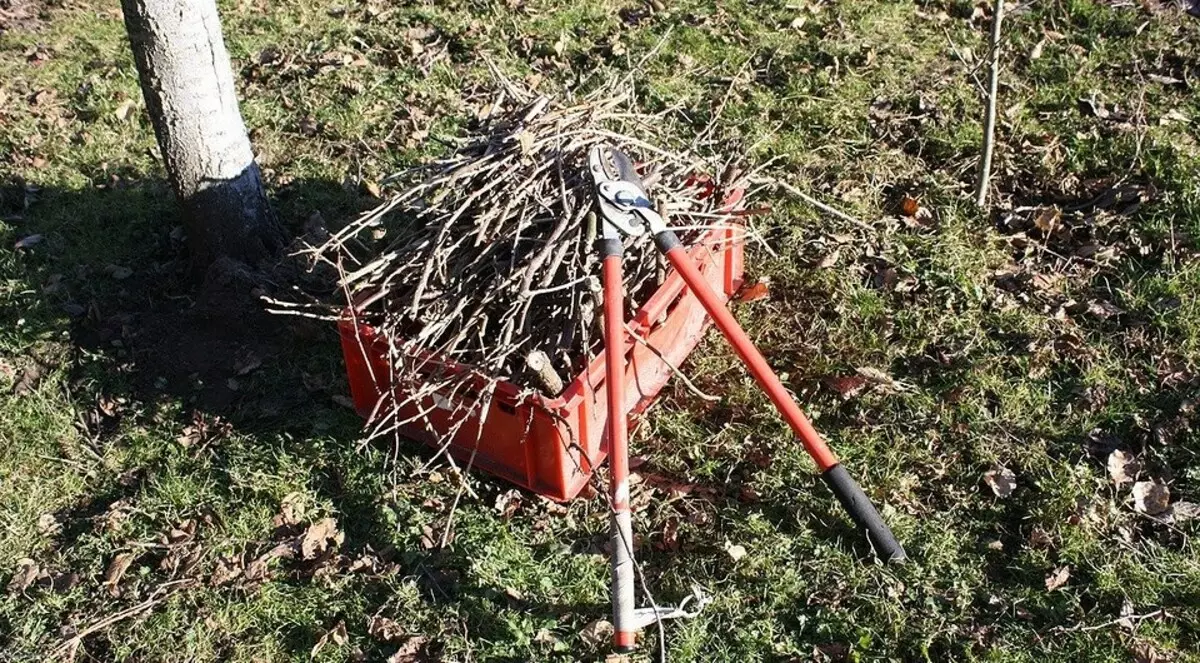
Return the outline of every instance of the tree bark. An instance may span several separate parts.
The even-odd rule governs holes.
[[[224,44],[215,0],[121,0],[122,9],[144,96],[171,184],[182,207],[193,267],[203,270],[218,259],[230,259],[254,266],[277,253],[284,243],[284,234],[267,200],[239,108],[229,57]]]

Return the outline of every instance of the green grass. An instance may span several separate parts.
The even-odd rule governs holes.
[[[763,397],[712,334],[686,367],[699,386],[723,399],[705,404],[675,381],[633,437],[648,472],[715,490],[651,503],[637,518],[647,579],[661,602],[687,595],[694,581],[717,597],[699,618],[666,626],[671,661],[847,660],[1124,661],[1150,649],[1169,660],[1195,660],[1200,646],[1200,580],[1195,521],[1167,526],[1132,511],[1129,486],[1115,487],[1090,446],[1117,445],[1144,461],[1143,477],[1168,481],[1173,500],[1200,502],[1196,399],[1200,383],[1199,150],[1194,129],[1200,105],[1186,87],[1149,76],[1189,79],[1200,60],[1200,34],[1189,16],[1080,0],[1023,7],[1007,18],[992,207],[976,210],[970,196],[982,135],[982,104],[969,72],[986,52],[986,25],[966,2],[669,3],[671,9],[543,1],[523,2],[221,4],[225,35],[241,87],[243,112],[281,218],[294,231],[316,210],[335,223],[372,204],[360,187],[438,150],[437,141],[408,139],[414,130],[449,138],[468,114],[457,93],[485,80],[484,54],[513,76],[540,75],[549,91],[629,68],[662,43],[632,80],[644,108],[683,108],[685,131],[701,131],[727,97],[716,137],[804,189],[879,228],[866,233],[781,195],[761,194],[774,210],[762,228],[777,255],[751,250],[752,278],[770,278],[771,298],[737,307],[740,318],[906,545],[912,561],[898,568],[875,565]],[[138,615],[83,641],[89,660],[302,660],[341,621],[349,641],[320,648],[319,660],[384,660],[411,636],[426,636],[434,660],[602,660],[604,652],[580,639],[585,624],[607,614],[607,565],[597,546],[607,528],[602,502],[577,499],[563,513],[528,494],[510,520],[493,508],[505,484],[477,475],[457,510],[454,542],[439,552],[421,545],[425,528],[440,534],[459,482],[445,465],[417,474],[429,452],[407,446],[392,467],[383,448],[358,449],[358,420],[332,398],[346,391],[333,331],[289,325],[272,355],[215,406],[209,372],[174,374],[145,359],[146,325],[189,307],[172,230],[178,225],[116,9],[87,1],[48,8],[39,27],[0,35],[0,363],[0,493],[0,585],[7,586],[25,557],[52,574],[78,573],[78,583],[62,593],[38,585],[0,597],[0,660],[45,660],[70,633],[152,597],[165,582],[199,578]],[[323,571],[298,560],[275,560],[265,581],[212,582],[220,567],[247,563],[288,536],[274,521],[284,502],[303,504],[299,527],[334,516],[346,537]],[[1078,234],[1024,250],[1003,219],[1011,212],[1031,228],[1029,206],[1086,202],[1118,182],[1153,191],[1133,214],[1087,208],[1071,219]],[[828,382],[869,366],[904,384],[841,397]],[[982,480],[995,463],[1016,473],[1017,489],[997,499]],[[114,597],[103,583],[110,560],[123,551],[137,554]],[[894,216],[903,194],[917,195],[933,218],[911,225]],[[179,442],[196,413],[222,432],[189,447]],[[1110,262],[1058,258],[1089,243],[1118,250]],[[390,643],[368,632],[376,616],[393,619],[405,635]],[[1093,97],[1128,122],[1082,115],[1076,100]],[[45,367],[32,390],[13,388],[33,362]],[[1044,578],[1062,565],[1071,569],[1066,585],[1048,592]],[[189,570],[171,570],[170,550],[196,553]],[[1108,318],[1080,311],[1098,300],[1123,311]],[[170,532],[190,520],[196,531],[169,549]],[[46,238],[30,251],[10,247],[33,232]],[[228,373],[233,357],[212,356],[215,374]],[[723,550],[727,540],[749,552],[736,562]],[[321,65],[340,52],[359,66]],[[1121,625],[1124,610],[1157,616]],[[138,103],[132,118],[115,115],[127,99]],[[813,266],[836,249],[840,258],[828,269]],[[660,546],[669,522],[679,545]],[[900,287],[878,287],[889,267]],[[110,264],[134,271],[117,280]]]

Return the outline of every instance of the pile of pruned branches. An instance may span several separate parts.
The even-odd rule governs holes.
[[[599,259],[592,245],[597,232],[593,183],[586,167],[590,148],[602,143],[614,145],[642,162],[641,173],[651,198],[685,242],[712,227],[739,222],[719,207],[724,189],[733,184],[695,176],[734,171],[698,156],[688,145],[665,150],[650,141],[661,140],[665,115],[645,115],[632,110],[628,97],[606,89],[578,99],[560,102],[503,80],[497,88],[476,99],[481,110],[464,137],[450,144],[447,155],[387,179],[395,194],[387,202],[304,250],[314,263],[336,269],[344,299],[338,306],[351,306],[357,321],[373,325],[390,344],[391,382],[406,382],[412,400],[446,388],[452,377],[441,378],[431,366],[449,363],[491,380],[504,379],[549,393],[558,390],[549,373],[568,383],[602,349],[599,315]],[[661,282],[665,269],[648,237],[628,240],[625,255],[625,290],[630,312],[642,304]]]

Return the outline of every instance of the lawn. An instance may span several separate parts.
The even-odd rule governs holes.
[[[1200,21],[1167,3],[1068,0],[1012,6],[1005,22],[994,175],[987,207],[975,207],[973,189],[982,143],[989,7],[960,1],[634,2],[335,2],[238,0],[220,3],[246,121],[277,212],[296,235],[317,215],[333,226],[374,205],[385,176],[440,151],[473,110],[460,101],[462,90],[489,83],[487,63],[550,94],[626,71],[641,108],[676,110],[669,131],[700,133],[712,123],[712,143],[859,220],[832,217],[782,191],[758,190],[755,203],[772,209],[754,220],[772,251],[751,247],[747,275],[768,291],[734,311],[905,544],[911,560],[889,567],[874,561],[787,430],[714,332],[683,368],[711,402],[674,380],[631,436],[639,476],[636,523],[646,580],[658,601],[675,602],[697,584],[715,597],[699,617],[664,626],[670,661],[1200,661],[1200,560],[1195,502],[1200,502],[1200,159],[1194,79],[1200,66]],[[608,643],[590,638],[592,622],[607,615],[606,507],[600,496],[557,505],[477,473],[464,475],[418,446],[363,445],[331,326],[219,308],[187,282],[180,229],[115,2],[7,0],[0,16],[0,661],[83,660],[176,661],[548,661],[605,660]],[[658,632],[647,630],[643,657],[658,650]]]

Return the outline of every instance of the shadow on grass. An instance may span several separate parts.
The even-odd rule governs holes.
[[[557,618],[567,614],[604,615],[609,608],[591,604],[543,605],[507,596],[501,589],[466,581],[474,560],[473,552],[456,545],[443,551],[393,550],[398,534],[374,487],[363,488],[366,461],[347,468],[328,456],[329,446],[308,439],[318,430],[348,450],[359,440],[360,419],[338,402],[347,391],[340,346],[332,323],[268,314],[257,299],[258,289],[285,288],[286,282],[245,283],[237,278],[198,285],[190,279],[184,240],[172,194],[166,182],[128,173],[115,175],[101,185],[77,190],[37,189],[16,182],[0,189],[0,214],[13,226],[14,239],[38,234],[42,240],[21,252],[18,277],[27,291],[40,293],[31,309],[0,312],[0,316],[55,344],[55,357],[68,357],[67,396],[82,416],[78,426],[86,442],[101,452],[130,421],[160,436],[187,425],[221,428],[260,440],[295,439],[285,449],[316,469],[310,486],[318,498],[332,503],[346,537],[341,551],[348,555],[387,549],[403,575],[416,578],[423,600],[435,611],[450,603],[469,627],[473,638],[502,639],[513,635],[495,615],[505,607],[540,617]],[[122,474],[103,479],[88,496],[56,516],[65,525],[56,542],[65,553],[87,537],[113,506],[150,491],[166,460],[153,454]],[[274,192],[273,203],[290,236],[298,235],[317,210],[332,225],[378,203],[331,180],[296,181]],[[234,451],[219,443],[204,449],[206,462],[184,462],[219,483],[226,481]],[[323,634],[322,625],[297,623],[286,631],[284,646],[296,657],[306,657]],[[373,612],[394,598],[388,586],[367,584],[358,590]],[[288,573],[277,579],[301,591],[314,582],[310,577]],[[85,643],[90,651],[103,651],[111,644],[101,632]],[[432,452],[417,443],[406,443],[401,453],[426,456]],[[231,490],[218,486],[216,499],[235,499]],[[120,609],[92,602],[87,611]],[[363,630],[364,623],[347,624],[352,633]],[[264,463],[275,450],[265,448]]]

